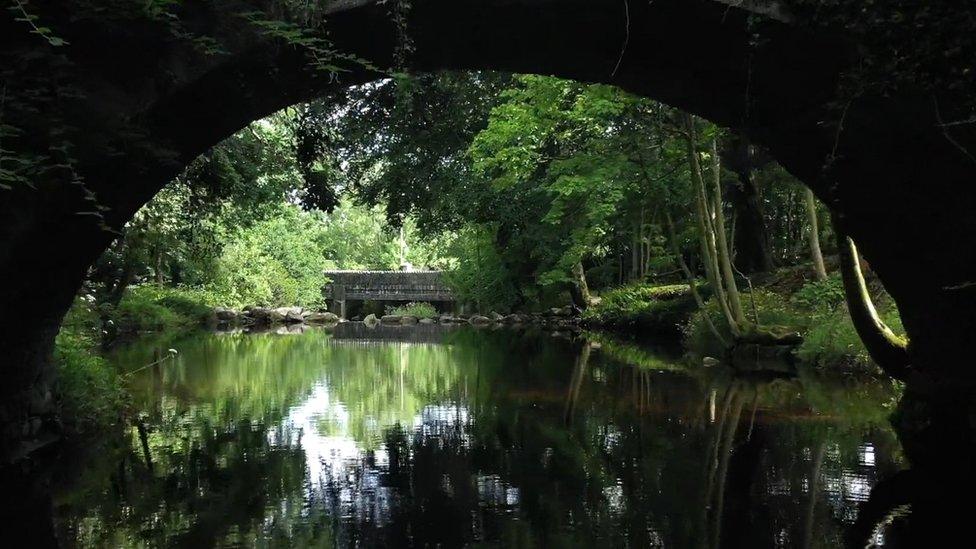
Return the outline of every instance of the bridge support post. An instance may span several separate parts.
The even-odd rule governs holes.
[[[344,284],[335,284],[333,294],[333,306],[334,312],[344,319],[346,318],[346,289]]]

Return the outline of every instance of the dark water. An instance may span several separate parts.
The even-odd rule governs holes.
[[[791,378],[737,377],[724,367],[690,367],[674,358],[607,340],[570,340],[513,331],[440,330],[429,327],[371,332],[347,324],[336,334],[316,329],[299,334],[203,334],[164,344],[137,342],[113,356],[123,370],[134,370],[176,349],[176,358],[130,376],[141,426],[129,429],[120,443],[103,450],[54,496],[55,530],[63,544],[81,546],[437,546],[482,545],[527,547],[836,547],[875,483],[903,467],[900,447],[886,420],[897,394],[888,384],[825,379],[803,370]]]

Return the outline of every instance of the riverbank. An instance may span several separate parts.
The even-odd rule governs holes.
[[[248,307],[241,310],[211,306],[206,295],[193,290],[140,286],[131,288],[119,305],[111,311],[100,310],[89,300],[80,298],[65,319],[54,357],[61,374],[59,389],[64,417],[73,418],[65,428],[69,432],[83,432],[108,428],[121,422],[126,398],[119,376],[102,360],[100,351],[111,344],[151,332],[177,334],[204,327],[266,328],[308,325],[330,325],[346,321],[334,314],[317,308],[285,307]],[[721,313],[709,297],[707,286],[699,289],[706,300],[705,310],[699,310],[686,284],[659,285],[633,284],[603,292],[598,303],[581,312],[570,306],[529,313],[439,314],[430,304],[409,304],[392,308],[384,315],[368,315],[361,319],[366,325],[465,324],[481,327],[535,327],[568,335],[578,334],[582,329],[607,331],[640,342],[650,337],[676,343],[699,364],[706,357],[725,357],[727,352],[706,327],[706,317],[722,327]],[[857,335],[847,313],[840,281],[836,276],[824,281],[811,281],[801,269],[787,269],[753,280],[752,289],[743,291],[744,302],[752,318],[758,318],[760,324],[785,327],[798,333],[802,342],[785,350],[777,350],[773,359],[791,359],[825,372],[849,375],[880,375]],[[896,309],[876,282],[871,286],[882,318],[896,331],[902,330]]]
[[[774,360],[793,359],[821,370],[842,374],[881,376],[881,372],[871,359],[855,330],[847,310],[841,279],[836,274],[823,281],[816,280],[802,268],[789,268],[742,281],[742,298],[749,320],[761,326],[775,327],[778,333],[790,335],[795,344],[770,346],[759,350],[760,355]],[[733,340],[717,304],[711,298],[707,286],[702,285],[698,288],[706,302],[703,310],[697,306],[687,284],[654,285],[632,284],[604,292],[599,302],[583,312],[582,321],[586,327],[625,332],[630,335],[659,334],[674,337],[693,358],[734,356],[710,330],[707,320],[711,320],[725,341]],[[896,333],[904,333],[898,311],[877,280],[870,279],[869,286],[880,316]],[[756,347],[749,347],[748,354],[755,355]]]

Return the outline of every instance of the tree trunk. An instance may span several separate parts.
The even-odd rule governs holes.
[[[573,283],[570,290],[572,299],[574,304],[581,309],[586,309],[591,302],[591,297],[586,279],[584,270],[581,262],[577,262],[572,269]]]
[[[734,264],[738,270],[746,274],[769,271],[774,268],[773,254],[762,208],[760,192],[755,180],[755,169],[769,162],[768,156],[758,153],[755,147],[745,137],[734,135],[725,141],[725,145],[721,150],[722,164],[737,175],[737,184],[729,187],[728,198],[733,210],[734,218],[730,233],[734,252]]]
[[[848,309],[855,329],[871,356],[881,369],[893,377],[903,381],[908,377],[909,359],[906,342],[891,331],[880,318],[873,304],[861,271],[856,247],[852,239],[843,232],[837,222],[834,226],[837,235],[840,266]]]
[[[733,272],[728,246],[727,234],[725,230],[723,205],[721,185],[721,166],[717,146],[717,141],[712,139],[712,164],[714,191],[714,205],[713,213],[715,220],[715,238],[718,244],[719,260],[723,278],[729,298],[730,307],[737,322],[741,327],[746,322],[744,313],[741,304],[740,296]]]
[[[155,262],[154,269],[155,281],[157,286],[162,286],[164,282],[163,269],[163,254],[161,248],[157,247],[155,251]]]
[[[813,263],[814,269],[817,279],[822,281],[827,279],[827,275],[821,250],[819,238],[819,225],[817,215],[815,198],[811,189],[805,187],[804,197],[810,226],[809,229],[809,239],[810,251]]]
[[[705,191],[696,146],[696,137],[693,118],[689,115],[683,113],[683,118],[686,134],[687,155],[695,194],[695,205],[696,219],[703,256],[703,261],[710,285],[729,326],[733,333],[737,335],[737,326],[733,315],[729,307],[721,281],[713,230],[710,227],[708,202]]]
[[[699,309],[704,311],[705,307],[705,303],[698,290],[696,281],[693,274],[687,265],[678,246],[673,224],[670,214],[666,214],[666,221],[669,233],[669,238],[672,250],[680,269],[688,282],[690,291]],[[702,315],[710,331],[723,346],[727,347],[728,343],[718,330],[707,313]]]
[[[732,232],[735,251],[735,264],[737,269],[747,274],[770,271],[774,268],[773,253],[761,205],[758,188],[751,172],[739,175],[738,183],[729,194],[735,218],[734,228]]]

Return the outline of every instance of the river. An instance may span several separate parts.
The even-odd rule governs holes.
[[[142,339],[115,351],[110,359],[128,374],[135,425],[97,448],[97,456],[78,457],[76,471],[65,474],[53,498],[55,533],[67,546],[439,546],[830,547],[839,545],[874,484],[904,467],[904,457],[887,419],[898,393],[889,383],[826,378],[809,371],[738,374],[725,367],[692,366],[666,351],[628,345],[604,336],[568,338],[540,332],[427,326],[368,329],[350,322],[333,329],[296,330],[292,333],[198,333],[176,340]]]

